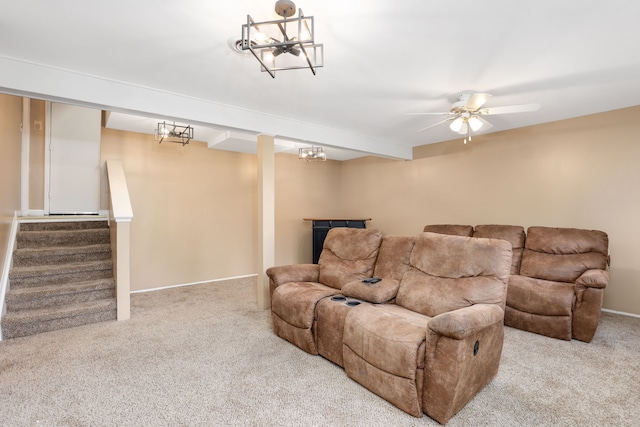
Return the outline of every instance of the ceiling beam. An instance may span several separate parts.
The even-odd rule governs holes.
[[[412,148],[350,132],[270,114],[222,104],[211,101],[133,84],[99,77],[53,67],[0,56],[0,91],[21,96],[26,96],[54,101],[71,103],[82,106],[126,113],[154,116],[224,129],[239,130],[303,141],[309,143],[344,148],[363,152],[378,156],[408,160],[412,159]]]

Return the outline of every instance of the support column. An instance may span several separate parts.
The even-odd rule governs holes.
[[[22,134],[21,145],[21,215],[24,216],[28,215],[29,209],[29,183],[30,161],[30,139],[31,119],[30,98],[23,98],[23,111],[21,129]]]
[[[257,139],[258,181],[258,229],[257,284],[257,303],[258,309],[270,309],[269,283],[265,271],[275,263],[275,190],[274,157],[274,137],[267,135],[259,135]]]

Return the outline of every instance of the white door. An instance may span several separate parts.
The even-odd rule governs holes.
[[[92,109],[64,104],[52,103],[50,127],[49,208],[49,214],[98,214],[100,206],[100,142],[101,110]]]

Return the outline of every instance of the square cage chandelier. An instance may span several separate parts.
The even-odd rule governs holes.
[[[155,139],[161,143],[165,140],[169,142],[180,143],[184,146],[194,137],[194,128],[189,125],[185,126],[173,124],[169,124],[163,121],[164,122],[158,122],[155,134]]]
[[[299,148],[299,159],[307,161],[326,161],[327,159],[323,147],[311,146],[313,147],[303,147]]]
[[[241,50],[249,50],[261,65],[261,71],[266,71],[275,79],[275,71],[309,68],[315,76],[316,69],[323,66],[323,45],[314,43],[314,17],[305,17],[302,10],[298,8],[298,18],[291,18],[296,12],[296,5],[291,0],[278,0],[275,5],[275,12],[284,19],[259,22],[256,22],[247,14],[247,23],[242,26]]]

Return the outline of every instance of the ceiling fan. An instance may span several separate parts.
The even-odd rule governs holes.
[[[459,96],[459,101],[453,103],[449,112],[424,112],[407,113],[404,115],[448,115],[445,119],[418,130],[419,133],[445,123],[450,122],[449,126],[452,131],[465,136],[464,143],[471,140],[471,132],[480,130],[481,128],[488,129],[493,126],[481,116],[527,112],[536,111],[540,108],[540,104],[534,103],[530,104],[516,105],[498,107],[482,108],[491,95],[486,93],[464,93]]]

